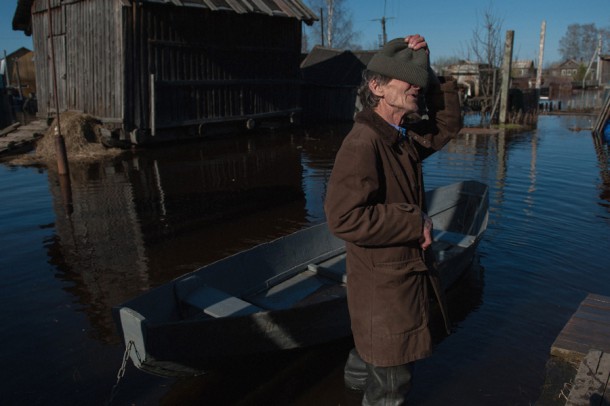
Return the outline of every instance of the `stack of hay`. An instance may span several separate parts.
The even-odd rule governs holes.
[[[59,130],[64,139],[69,162],[78,161],[89,161],[107,157],[116,156],[122,152],[117,149],[109,149],[103,146],[100,140],[100,128],[102,128],[102,123],[97,119],[90,115],[72,111],[68,111],[60,114]],[[34,153],[20,158],[12,162],[15,164],[48,163],[57,159],[56,152],[56,140],[58,133],[57,117],[50,126],[44,136],[38,140]]]

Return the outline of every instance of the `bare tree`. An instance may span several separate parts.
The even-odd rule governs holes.
[[[590,24],[572,24],[567,27],[566,34],[559,40],[559,52],[564,60],[572,59],[581,62],[588,61],[595,52],[598,45],[598,40],[601,36],[603,46],[602,53],[609,49],[610,41],[610,31],[607,29],[599,29],[592,23]]]
[[[469,50],[476,61],[496,67],[501,65],[503,55],[501,46],[502,44],[501,39],[503,19],[500,18],[493,14],[493,10],[490,7],[484,11],[482,17],[484,21],[477,23],[473,31],[473,35],[469,45]]]
[[[480,68],[479,75],[480,82],[479,87],[479,98],[481,106],[481,125],[483,125],[486,113],[491,111],[498,93],[500,79],[498,76],[498,68],[502,62],[503,54],[502,29],[503,19],[494,14],[490,5],[482,14],[482,22],[477,23],[473,31],[473,35],[468,48],[468,59],[479,63]]]
[[[432,65],[438,72],[442,72],[444,67],[445,68],[449,66],[457,64],[463,61],[461,57],[455,56],[448,57],[446,56],[436,57],[435,59],[432,64]]]
[[[358,45],[359,33],[354,32],[352,16],[346,5],[346,0],[310,0],[309,3],[311,9],[320,13],[320,21],[314,24],[307,32],[309,42],[316,44],[320,44],[327,47],[339,49],[361,49],[360,45]]]

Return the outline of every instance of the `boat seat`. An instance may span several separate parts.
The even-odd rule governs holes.
[[[182,302],[202,311],[206,314],[216,318],[234,316],[242,316],[262,311],[263,309],[221,290],[205,285],[194,287],[193,286],[199,279],[196,275],[177,283],[176,288],[178,296]],[[180,295],[181,291],[185,295]],[[196,278],[195,280],[190,278]]]
[[[463,248],[467,248],[473,243],[477,236],[442,230],[433,229],[433,241],[441,241],[445,242],[454,246],[458,246]]]

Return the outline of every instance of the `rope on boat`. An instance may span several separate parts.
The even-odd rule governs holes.
[[[132,348],[133,348],[135,354],[139,361],[140,358],[134,342],[133,340],[130,340],[125,350],[122,361],[121,365],[117,373],[117,380],[115,384],[114,384],[112,388],[110,397],[107,403],[108,406],[110,406],[118,392],[120,382],[123,377],[125,373],[128,359],[129,359]]]

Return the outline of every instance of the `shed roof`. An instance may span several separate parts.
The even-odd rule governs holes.
[[[532,60],[516,60],[512,62],[512,67],[514,68],[525,69],[534,68],[534,61]]]
[[[275,16],[296,18],[310,24],[319,19],[301,0],[139,0],[143,2],[171,4],[177,6],[206,8],[215,11],[231,11],[239,14],[254,13],[266,14],[270,16]]]
[[[563,61],[555,64],[551,66],[551,69],[572,68],[577,68],[584,63],[580,62],[579,62],[573,59],[567,59]]]
[[[156,3],[165,4],[182,7],[195,7],[208,9],[212,11],[228,11],[240,14],[254,13],[265,14],[271,16],[295,18],[304,22],[309,25],[318,20],[317,15],[306,6],[302,0],[133,0],[143,3]],[[12,22],[13,30],[24,31],[27,35],[31,35],[31,7],[35,0],[18,0],[17,7]]]
[[[355,86],[359,85],[362,79],[362,71],[365,69],[373,55],[379,51],[359,51],[341,50],[319,46],[315,46],[302,62],[301,67],[302,76],[305,81],[312,83],[327,85],[342,85]]]
[[[31,50],[25,47],[21,47],[16,50],[6,55],[6,56],[8,60],[12,60],[14,58],[18,58],[28,53],[32,52]]]

